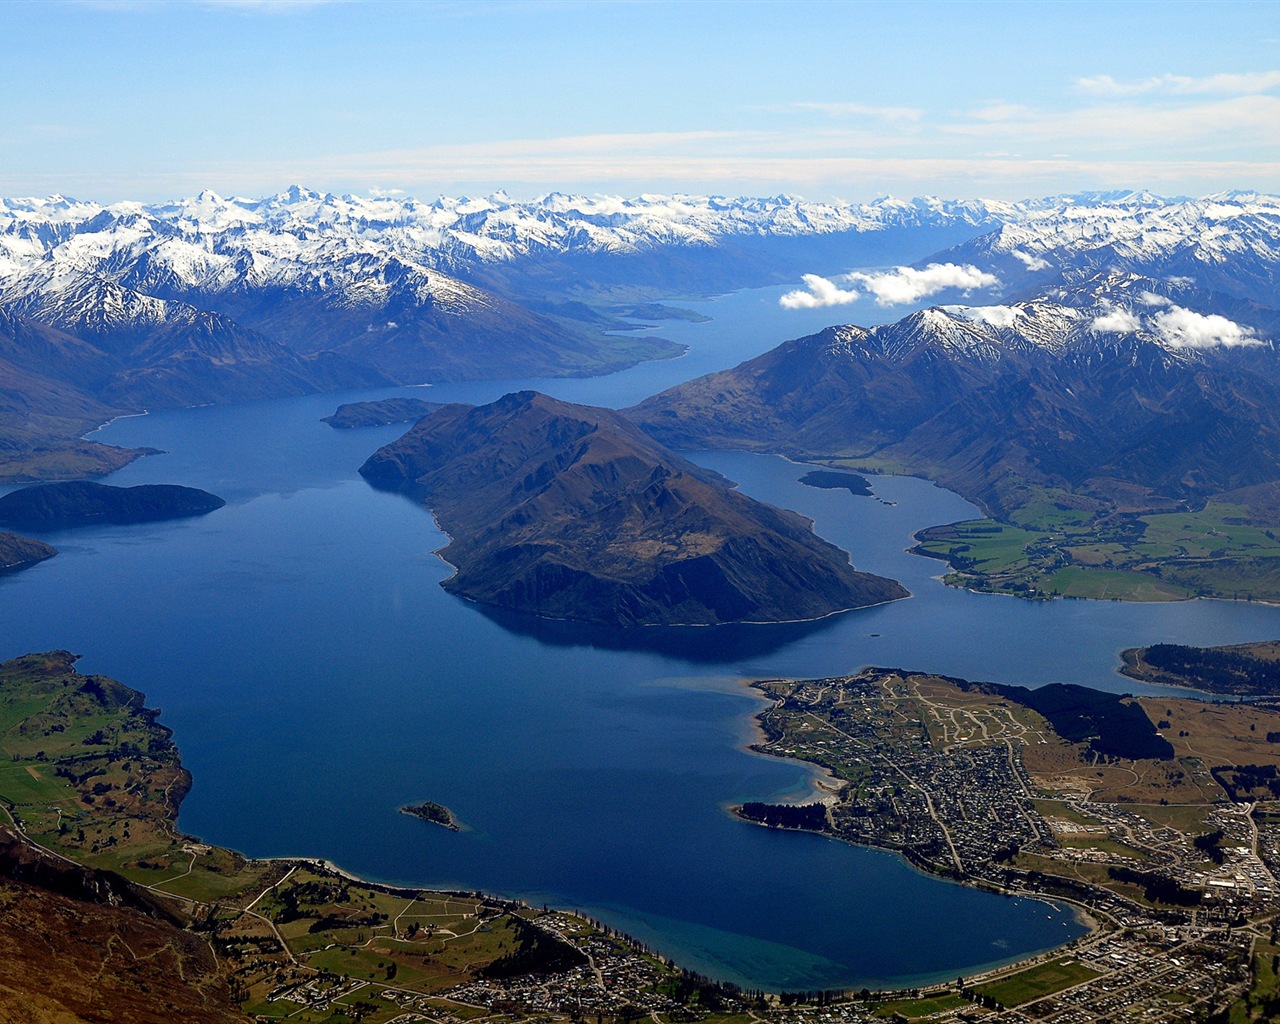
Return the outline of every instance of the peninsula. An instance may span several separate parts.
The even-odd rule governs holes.
[[[375,401],[340,404],[333,414],[321,420],[337,430],[415,422],[439,408],[441,404],[414,398],[392,398]]]
[[[0,532],[0,575],[21,571],[57,554],[57,549],[40,541],[9,532]]]
[[[1131,678],[1162,685],[1186,687],[1213,694],[1234,697],[1280,697],[1280,641],[1269,641],[1212,647],[1197,647],[1175,644],[1158,644],[1142,648],[1131,648],[1122,652],[1123,665],[1120,671]]]
[[[104,524],[133,524],[203,515],[226,505],[223,499],[200,489],[175,485],[142,485],[126,488],[85,481],[70,481],[28,487],[0,497],[0,526],[33,530],[45,530]]]
[[[844,552],[815,535],[806,519],[746,497],[716,473],[700,468],[662,446],[614,411],[566,403],[526,390],[481,407],[449,405],[416,424],[405,436],[377,451],[359,471],[374,485],[420,494],[452,540],[439,553],[458,570],[443,586],[452,592],[485,604],[548,617],[622,626],[777,622],[809,619],[909,596],[897,582],[854,570]]]

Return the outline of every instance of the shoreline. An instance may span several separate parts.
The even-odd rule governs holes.
[[[1106,928],[1083,904],[1065,897],[1053,897],[966,876],[958,878],[935,869],[933,865],[910,849],[853,841],[832,831],[772,825],[740,815],[741,802],[722,805],[727,813],[744,824],[779,832],[801,832],[823,837],[855,847],[898,857],[915,871],[930,878],[1009,898],[1031,900],[1057,909],[1070,908],[1074,921],[1085,929],[1085,933],[1070,940],[981,970],[968,981],[1013,967],[1035,963],[1039,958],[1096,936]],[[811,777],[811,799],[806,801],[832,806],[850,783],[836,777],[831,769],[802,757],[774,754],[761,749],[755,744],[745,744],[743,749],[756,756],[808,766],[815,772]],[[759,740],[768,740],[761,718],[766,711],[777,704],[761,691],[760,684],[784,677],[760,677],[755,679],[739,678],[740,687],[759,695],[766,705],[751,714],[748,728]],[[763,802],[786,807],[794,802],[768,800]]]
[[[778,677],[764,677],[756,678],[738,677],[736,681],[739,689],[766,705],[750,714],[745,730],[755,742],[745,742],[741,748],[752,755],[784,763],[806,766],[809,773],[809,795],[805,801],[814,800],[829,805],[837,800],[849,783],[838,778],[830,769],[803,759],[773,754],[760,747],[769,740],[760,716],[769,708],[777,705],[760,689],[759,684]],[[725,803],[735,819],[768,827],[741,817],[732,809],[741,805]]]

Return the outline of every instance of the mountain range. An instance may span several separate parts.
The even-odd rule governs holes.
[[[1250,306],[1256,327],[1179,305],[1184,292],[1203,301],[1204,290],[1112,271],[1074,287],[1059,286],[1056,298],[983,306],[938,306],[880,327],[837,326],[787,343],[738,366],[682,384],[640,404],[628,413],[643,429],[675,448],[740,447],[779,451],[801,458],[847,459],[930,476],[1001,516],[1026,503],[1033,488],[1058,488],[1094,497],[1110,507],[1158,508],[1280,479],[1280,357],[1271,338],[1276,314]]]
[[[861,267],[954,268],[936,280],[978,280],[991,301],[1105,306],[1109,289],[1139,289],[1199,314],[1222,316],[1264,340],[1277,329],[1280,198],[1233,192],[1200,199],[1168,199],[1140,192],[1082,194],[1020,202],[879,199],[869,203],[813,203],[787,196],[757,199],[689,196],[585,197],[554,193],[526,203],[499,194],[482,199],[333,196],[295,187],[263,199],[224,198],[208,191],[174,202],[97,204],[64,198],[0,200],[0,479],[31,480],[106,473],[133,455],[78,439],[89,428],[121,412],[427,381],[604,373],[681,350],[622,319],[651,298],[779,283]],[[940,292],[937,286],[910,294],[911,301]],[[955,285],[938,298],[963,299]]]

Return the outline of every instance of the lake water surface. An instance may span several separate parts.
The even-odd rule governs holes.
[[[800,797],[812,786],[807,766],[749,754],[753,714],[763,703],[740,683],[748,677],[847,673],[867,664],[892,665],[1012,683],[1076,682],[1119,690],[1138,688],[1114,674],[1120,648],[1159,641],[1222,643],[1280,636],[1280,608],[1219,602],[1143,605],[1080,601],[1033,603],[950,590],[935,580],[941,564],[905,553],[915,529],[976,515],[972,505],[922,480],[873,477],[875,499],[801,486],[804,468],[773,457],[734,453],[692,453],[756,497],[803,512],[861,568],[898,578],[914,593],[911,599],[806,625],[621,631],[590,629],[488,612],[439,589],[450,570],[431,553],[446,541],[423,508],[365,485],[355,470],[403,426],[339,432],[318,421],[343,401],[399,394],[478,402],[527,385],[576,401],[622,406],[697,373],[731,364],[833,320],[831,313],[782,314],[773,289],[702,304],[713,324],[663,324],[661,333],[692,345],[688,357],[597,380],[502,382],[305,398],[171,412],[119,420],[97,435],[110,443],[165,449],[114,474],[111,483],[170,482],[202,487],[228,499],[226,508],[198,520],[44,534],[62,554],[0,584],[0,656],[61,647],[83,654],[82,669],[117,676],[160,707],[196,780],[180,817],[185,830],[252,855],[325,856],[355,873],[390,882],[480,889],[588,911],[707,975],[769,989],[891,985],[958,974],[1061,943],[1082,932],[1065,908],[986,894],[924,876],[896,857],[804,834],[774,832],[738,822],[724,808],[735,801]],[[397,813],[399,805],[424,800],[446,804],[468,828],[456,834]]]

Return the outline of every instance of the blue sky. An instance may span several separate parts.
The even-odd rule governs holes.
[[[296,183],[333,192],[403,191],[422,197],[506,191],[522,199],[551,191],[632,194],[648,191],[865,199],[884,194],[1015,199],[1081,189],[1143,187],[1165,194],[1201,194],[1233,187],[1280,192],[1280,2],[933,3],[547,2],[11,2],[0,8],[6,55],[0,95],[0,194],[160,200],[211,188],[223,194],[263,195]]]

